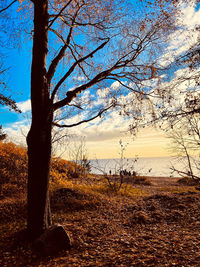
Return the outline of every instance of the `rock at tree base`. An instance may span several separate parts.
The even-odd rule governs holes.
[[[69,236],[65,230],[64,227],[58,224],[53,226],[48,229],[34,242],[33,247],[36,252],[42,255],[53,255],[63,250],[69,249],[71,246],[71,242]]]

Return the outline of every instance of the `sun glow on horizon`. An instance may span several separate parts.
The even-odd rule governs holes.
[[[89,159],[107,159],[120,158],[120,146],[119,141],[122,140],[123,145],[126,146],[124,153],[124,158],[135,158],[136,156],[140,157],[166,157],[171,156],[167,148],[168,140],[165,135],[163,131],[156,129],[152,127],[141,129],[135,137],[130,135],[115,137],[111,139],[103,140],[98,140],[92,141],[86,138],[86,145],[87,155]],[[67,153],[63,153],[62,157],[69,159]]]

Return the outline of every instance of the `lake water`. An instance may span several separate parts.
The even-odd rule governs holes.
[[[151,176],[172,177],[176,177],[180,176],[176,173],[171,173],[173,172],[169,169],[172,165],[176,167],[177,169],[187,171],[184,167],[184,163],[180,162],[176,159],[172,157],[153,157],[151,158],[140,158],[136,161],[133,159],[123,159],[125,160],[117,159],[107,159],[91,160],[92,173],[101,174],[105,173],[109,174],[110,170],[112,174],[119,173],[120,168],[121,169],[126,169],[127,171],[131,171],[131,174],[134,170],[137,174],[142,175]]]

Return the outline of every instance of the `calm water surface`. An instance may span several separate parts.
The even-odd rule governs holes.
[[[169,176],[176,177],[180,176],[176,173],[172,173],[171,169],[169,168],[173,165],[177,168],[181,170],[185,169],[184,168],[184,164],[180,162],[178,162],[176,158],[170,157],[153,157],[151,158],[139,158],[136,162],[135,159],[123,159],[125,160],[117,159],[107,159],[91,160],[91,164],[92,168],[91,172],[93,173],[100,174],[106,173],[109,174],[110,170],[112,174],[119,173],[120,169],[125,169],[132,172],[135,171],[137,174],[142,175],[169,177]]]

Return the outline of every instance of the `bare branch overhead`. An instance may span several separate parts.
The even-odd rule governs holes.
[[[63,7],[59,12],[56,16],[55,14],[55,16],[49,24],[48,27],[49,29],[53,24],[59,17],[62,13],[68,6],[72,1],[73,0],[69,0],[67,4],[63,6]]]
[[[76,123],[68,125],[64,124],[66,125],[62,125],[55,122],[53,122],[53,125],[61,128],[69,128],[77,126],[82,124],[85,123],[89,122],[97,118],[102,116],[102,114],[109,110],[109,109],[113,107],[113,104],[111,105],[110,106],[99,111],[98,114],[90,118],[91,119],[82,120]]]
[[[51,80],[52,79],[58,65],[60,61],[64,56],[65,52],[68,47],[70,43],[74,27],[74,24],[76,16],[77,16],[80,9],[81,8],[78,8],[74,15],[72,20],[72,24],[69,30],[69,32],[66,40],[65,42],[62,36],[58,33],[60,38],[64,41],[64,46],[61,48],[57,56],[53,59],[51,65],[50,63],[49,69],[47,73],[47,79],[50,86]],[[71,1],[68,2],[68,3],[69,4]]]
[[[51,99],[54,99],[55,95],[57,92],[59,88],[64,82],[67,78],[73,71],[78,64],[93,56],[96,52],[102,49],[109,41],[109,39],[108,39],[94,50],[87,55],[77,60],[70,68],[67,72],[60,80],[56,85],[52,93]]]
[[[16,2],[17,2],[17,0],[13,0],[15,1],[12,1],[9,5],[4,8],[0,10],[0,14],[1,13],[5,11],[10,7]]]

